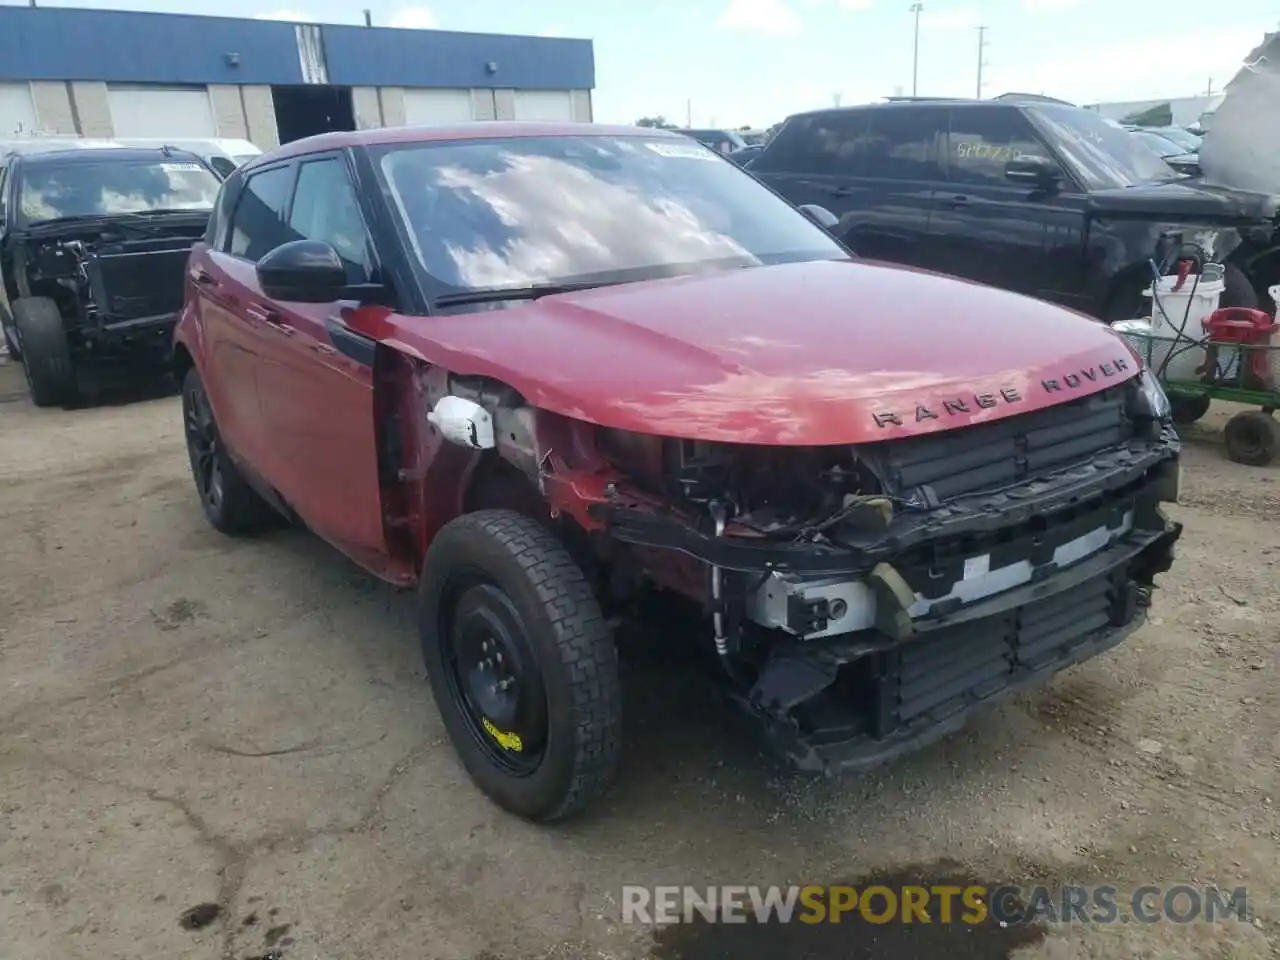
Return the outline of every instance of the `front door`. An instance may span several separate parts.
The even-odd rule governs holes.
[[[284,222],[285,211],[292,188],[293,166],[285,163],[249,175],[230,214],[230,222],[225,232],[219,231],[210,249],[191,258],[187,274],[198,292],[196,301],[204,344],[204,381],[224,442],[270,482],[272,478],[266,473],[270,451],[263,428],[257,385],[257,370],[261,360],[262,329],[253,307],[261,299],[254,268],[255,260],[287,239]]]
[[[264,334],[262,363],[259,368],[259,398],[271,452],[272,473],[280,493],[316,532],[361,561],[377,567],[386,550],[378,467],[373,396],[373,342],[350,330],[346,324],[355,304],[264,301],[262,305]],[[287,223],[291,237],[326,241],[342,256],[351,283],[367,283],[374,274],[371,247],[343,154],[329,154],[301,161]]]
[[[1083,198],[1068,181],[1051,190],[1008,181],[1004,168],[1010,159],[1026,156],[1053,158],[1051,153],[1019,109],[1006,105],[952,107],[946,154],[947,185],[940,195],[931,225],[932,240],[951,273],[1019,293],[1077,306],[1084,287],[1083,256],[1085,217]]]

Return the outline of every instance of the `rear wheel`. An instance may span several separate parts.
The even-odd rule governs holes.
[[[227,451],[217,427],[208,398],[196,370],[192,368],[186,374],[182,384],[184,431],[195,485],[208,521],[219,531],[232,535],[254,533],[271,526],[279,520],[275,512],[246,481]]]
[[[62,317],[55,301],[45,297],[25,297],[13,302],[14,323],[22,351],[24,371],[32,401],[38,407],[73,404],[78,394],[74,367]]]
[[[1172,417],[1175,424],[1182,425],[1187,425],[1197,422],[1207,413],[1211,405],[1211,397],[1204,395],[1191,397],[1174,394],[1170,394],[1169,398]]]
[[[1267,466],[1273,461],[1280,446],[1280,426],[1270,413],[1258,410],[1237,413],[1226,424],[1224,435],[1228,457],[1235,462],[1252,466]]]
[[[508,510],[484,510],[457,518],[438,533],[424,559],[420,588],[420,629],[426,668],[438,709],[454,747],[472,779],[500,806],[531,821],[550,822],[578,812],[603,792],[612,780],[620,748],[621,698],[615,645],[585,576],[555,536],[536,520]]]

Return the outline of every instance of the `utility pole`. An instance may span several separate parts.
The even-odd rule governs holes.
[[[372,27],[372,17],[370,9],[364,9],[363,12],[364,23],[365,27]]]
[[[1210,77],[1208,83],[1206,97],[1213,97],[1213,79],[1214,78]]]
[[[686,129],[692,128],[692,102],[690,97],[686,102]]]
[[[986,45],[986,41],[985,37],[988,27],[984,25],[977,27],[978,37],[978,49],[976,95],[977,99],[982,99],[983,81],[983,70],[986,65],[984,58],[984,53]]]
[[[912,72],[912,98],[916,97],[918,92],[918,71],[920,18],[923,7],[923,0],[917,0],[908,8],[914,15],[913,65]]]

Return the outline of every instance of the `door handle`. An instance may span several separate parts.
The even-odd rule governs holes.
[[[833,196],[842,198],[850,196],[855,192],[854,188],[847,186],[835,186],[829,188],[829,191]]]
[[[963,195],[955,195],[943,201],[944,206],[954,209],[966,206],[970,203],[970,197]]]
[[[256,304],[252,304],[245,308],[245,312],[249,319],[255,322],[275,326],[279,324],[279,314],[273,309]]]

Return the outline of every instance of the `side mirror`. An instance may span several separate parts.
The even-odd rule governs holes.
[[[296,240],[284,244],[268,252],[256,263],[256,273],[259,284],[267,298],[275,300],[310,303],[327,303],[342,299],[348,287],[345,269],[337,251],[326,242],[313,240]]]
[[[826,208],[815,204],[803,204],[797,208],[805,217],[824,230],[832,232],[839,223],[839,218]]]
[[[1012,159],[1007,162],[1004,170],[1005,178],[1011,182],[1044,188],[1056,186],[1063,179],[1063,173],[1057,162],[1045,157],[1025,156]]]

